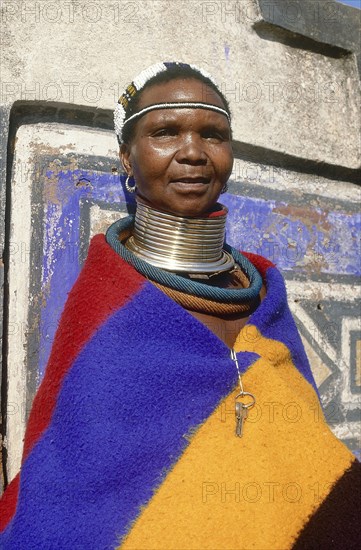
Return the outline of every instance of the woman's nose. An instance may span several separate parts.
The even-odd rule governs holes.
[[[185,163],[198,164],[202,165],[207,163],[207,156],[205,152],[204,147],[202,140],[200,136],[192,133],[182,137],[176,156],[176,160],[180,163]]]

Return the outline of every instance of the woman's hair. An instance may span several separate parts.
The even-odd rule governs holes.
[[[126,124],[128,118],[137,113],[140,99],[143,91],[148,88],[154,85],[168,82],[177,79],[196,79],[210,88],[220,97],[229,116],[231,115],[228,101],[213,80],[211,76],[194,66],[189,64],[172,62],[174,63],[164,63],[152,66],[144,71],[128,86],[119,100],[115,115],[115,125],[119,143],[129,143],[134,135],[134,131],[137,120],[137,118]],[[121,110],[121,121],[119,114]]]

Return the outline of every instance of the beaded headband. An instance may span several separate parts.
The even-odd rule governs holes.
[[[230,123],[230,117],[226,110],[216,106],[212,104],[196,102],[176,102],[174,103],[164,103],[154,104],[144,108],[132,115],[124,121],[123,128],[129,122],[140,117],[149,112],[154,110],[165,109],[170,109],[174,108],[178,109],[181,108],[198,108],[210,110],[215,111],[222,114],[226,116]]]
[[[119,143],[122,144],[122,134],[124,126],[129,122],[142,116],[152,110],[168,108],[198,108],[212,110],[225,115],[230,123],[230,116],[226,110],[212,104],[204,103],[187,102],[169,103],[162,103],[151,105],[130,116],[126,120],[126,110],[130,101],[145,85],[150,79],[162,72],[166,71],[175,66],[185,67],[189,67],[211,81],[217,88],[217,85],[210,74],[194,65],[176,62],[158,63],[149,67],[141,72],[125,90],[119,99],[114,114],[114,118],[115,132],[118,138]]]

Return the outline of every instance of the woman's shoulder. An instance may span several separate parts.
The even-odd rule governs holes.
[[[130,300],[132,296],[136,294],[144,284],[145,280],[135,269],[119,257],[106,242],[104,234],[97,234],[91,239],[86,259],[76,281],[70,291],[63,310],[60,322],[60,327],[73,334],[79,324],[83,326],[83,329],[78,328],[82,334],[85,326],[95,327],[116,310]]]
[[[266,273],[269,268],[276,268],[276,265],[265,257],[262,256],[255,253],[245,251],[241,251],[241,252],[258,270],[261,274],[261,275],[263,279]]]
[[[104,234],[96,234],[91,238],[86,259],[80,272],[78,279],[73,288],[79,284],[83,284],[87,281],[92,285],[99,285],[102,287],[111,286],[132,285],[135,281],[139,282],[144,279],[133,267],[122,259],[112,248],[107,242]]]

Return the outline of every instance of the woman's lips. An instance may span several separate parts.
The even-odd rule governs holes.
[[[186,177],[181,177],[172,179],[170,183],[174,183],[191,184],[189,185],[198,184],[206,184],[210,183],[211,179],[203,176],[184,176]]]
[[[211,180],[207,180],[204,178],[200,179],[194,178],[196,179],[187,179],[183,178],[178,180],[172,180],[170,183],[173,188],[177,192],[186,194],[193,193],[202,194],[207,190]]]

